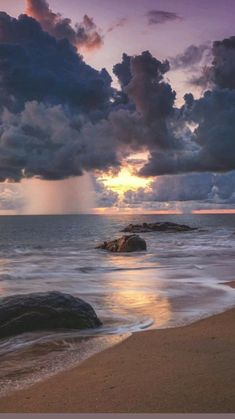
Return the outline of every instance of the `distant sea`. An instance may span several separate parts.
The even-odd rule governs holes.
[[[80,297],[92,305],[104,325],[99,329],[90,331],[40,332],[27,334],[0,341],[1,368],[0,373],[0,394],[10,390],[23,387],[63,369],[73,366],[88,356],[128,337],[130,333],[148,328],[159,329],[185,325],[215,313],[221,312],[235,305],[234,291],[223,283],[235,279],[235,215],[179,215],[175,216],[139,215],[104,216],[86,215],[73,215],[69,216],[44,216],[0,217],[0,295],[4,296],[34,292],[60,291]],[[187,224],[200,230],[184,233],[170,233],[158,232],[141,234],[147,241],[148,251],[129,254],[111,254],[94,248],[98,243],[121,236],[120,230],[130,223],[169,221]]]

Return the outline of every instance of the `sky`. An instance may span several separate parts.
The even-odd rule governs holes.
[[[235,0],[144,0],[48,0],[0,0],[0,74],[0,214],[98,213],[102,214],[174,212],[231,212],[235,207],[235,42],[234,26]]]

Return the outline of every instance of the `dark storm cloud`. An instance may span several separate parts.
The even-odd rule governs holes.
[[[58,41],[43,31],[35,20],[25,15],[16,20],[3,13],[0,16],[0,66],[2,102],[9,109],[2,112],[0,126],[0,180],[9,179],[18,181],[25,177],[36,176],[45,179],[61,179],[71,176],[81,176],[84,171],[101,170],[119,167],[122,159],[136,149],[141,149],[146,143],[146,127],[140,114],[129,110],[121,109],[111,102],[113,91],[110,86],[111,79],[106,71],[99,72],[87,66],[67,40]],[[141,93],[138,89],[139,78],[138,71],[146,79],[146,89],[150,88],[146,78],[152,72],[150,83],[161,85],[162,75],[168,66],[154,59],[150,54],[144,53],[139,59],[142,63],[139,70],[136,61],[136,56],[133,60],[133,85],[130,86],[134,109],[135,103],[134,91],[136,82],[136,96],[139,107],[146,94],[141,99]],[[159,92],[166,103],[170,89],[166,87],[166,91],[159,86]],[[162,119],[162,110],[159,104],[158,108],[157,123]],[[6,103],[11,96],[11,105]],[[151,134],[147,136],[152,142]]]
[[[147,122],[150,123],[157,119],[161,119],[170,114],[175,100],[176,94],[168,83],[163,82],[163,75],[169,71],[169,62],[167,61],[162,62],[153,57],[149,51],[145,51],[140,55],[133,57],[130,64],[132,77],[130,82],[124,89],[128,96],[135,104],[136,108]]]
[[[113,66],[113,72],[114,74],[117,78],[121,89],[120,90],[116,92],[116,104],[128,106],[130,105],[128,95],[124,92],[124,88],[130,83],[132,77],[131,70],[131,58],[133,58],[125,53],[122,56],[122,62],[117,64]]]
[[[217,89],[213,91],[207,91],[201,99],[194,101],[191,112],[189,115],[189,120],[196,124],[197,126],[193,133],[193,138],[198,150],[193,151],[184,157],[182,163],[182,167],[186,166],[186,171],[191,171],[200,172],[198,171],[225,172],[235,169],[235,162],[234,158],[235,152],[235,90]]]
[[[26,10],[26,14],[36,19],[41,25],[43,29],[57,39],[68,39],[70,43],[79,49],[83,48],[91,50],[101,47],[103,42],[102,36],[98,30],[96,25],[91,17],[84,15],[82,22],[76,24],[74,29],[72,25],[71,19],[62,17],[59,13],[55,13],[51,10],[47,1],[45,0],[26,0],[27,7]]]
[[[174,147],[174,137],[168,128],[167,121],[174,115],[174,103],[176,95],[169,84],[164,81],[164,76],[169,70],[169,65],[168,61],[162,62],[153,57],[149,51],[145,51],[141,54],[130,59],[131,80],[123,89],[129,99],[135,106],[138,117],[136,121],[136,126],[139,126],[139,131],[143,133],[142,145],[150,147],[154,146],[164,148]],[[139,143],[137,138],[136,144]]]
[[[34,19],[26,15],[22,15],[17,19],[13,18],[2,12],[0,16],[0,105],[1,109],[0,120],[0,182],[8,179],[19,181],[24,177],[31,177],[35,176],[46,179],[61,179],[71,176],[80,176],[85,170],[102,169],[119,166],[120,162],[117,156],[115,140],[108,138],[108,131],[99,135],[99,129],[93,127],[93,123],[105,117],[109,112],[114,91],[111,87],[111,78],[106,70],[98,71],[87,65],[68,40],[58,40],[42,30],[40,24]]]
[[[234,38],[214,44],[213,51],[214,57],[210,72],[213,76],[215,88],[196,101],[190,93],[185,96],[185,104],[180,110],[175,107],[176,94],[166,80],[170,66],[168,61],[159,61],[148,50],[136,56],[123,55],[122,62],[114,66],[114,72],[120,83],[120,91],[111,88],[111,78],[105,69],[99,72],[86,64],[75,48],[67,39],[59,40],[45,32],[36,20],[26,15],[22,15],[17,19],[12,18],[5,13],[0,13],[0,178],[1,182],[7,179],[18,181],[25,177],[35,176],[46,179],[61,179],[72,176],[81,176],[85,171],[104,170],[117,170],[121,166],[123,159],[127,159],[135,152],[144,151],[150,154],[149,160],[138,174],[145,176],[180,174],[191,172],[225,172],[235,169],[235,93],[232,75],[234,71]]]
[[[163,24],[170,21],[177,21],[182,20],[182,17],[173,12],[164,11],[160,10],[151,10],[147,13],[146,17],[147,15],[148,24],[151,25],[156,25]]]
[[[221,88],[235,89],[235,36],[219,41],[214,42],[213,47],[213,53],[214,57],[212,71],[212,75],[215,85]]]
[[[177,174],[189,172],[203,172],[207,171],[224,172],[235,169],[235,163],[234,159],[235,151],[235,146],[234,142],[235,136],[235,125],[234,121],[235,115],[235,94],[231,97],[227,97],[227,92],[213,92],[208,100],[205,98],[195,104],[191,117],[199,124],[193,135],[193,140],[191,143],[191,149],[175,150],[170,150],[167,154],[157,150],[152,152],[149,161],[140,172],[144,176],[152,176],[170,174]],[[219,109],[221,101],[224,100],[226,109]]]
[[[118,138],[121,143],[129,144],[134,151],[145,147],[155,147],[166,148],[173,147],[175,143],[175,139],[173,134],[168,128],[168,121],[174,116],[174,103],[176,95],[169,84],[164,81],[164,76],[169,70],[169,65],[168,61],[160,61],[153,57],[149,51],[145,51],[141,54],[136,56],[129,56],[123,53],[122,62],[116,65],[113,71],[118,78],[122,89],[121,93],[125,98],[124,102],[129,105],[117,114],[120,122],[120,126]],[[116,119],[115,115],[112,115],[112,120]]]
[[[235,71],[234,62],[235,52],[234,36],[228,40],[214,43],[213,50],[214,57],[212,65],[210,68],[210,77],[214,83],[214,89],[207,91],[199,100],[194,100],[192,95],[185,96],[186,104],[183,108],[182,119],[179,115],[178,124],[182,131],[182,125],[192,124],[196,127],[192,131],[191,135],[185,143],[184,147],[178,150],[173,148],[166,153],[158,148],[150,150],[151,154],[149,161],[141,170],[141,175],[146,176],[152,176],[170,174],[178,174],[188,172],[225,172],[235,169],[235,98],[234,81]]]
[[[153,176],[174,173],[215,171],[216,172],[225,172],[235,169],[235,91],[226,90],[215,90],[206,92],[202,98],[194,101],[192,108],[189,114],[189,120],[197,125],[192,135],[192,142],[188,144],[189,148],[178,151],[171,150],[169,153],[162,153],[157,150],[153,152],[149,161],[141,171],[142,176]]]
[[[106,134],[103,129],[101,133],[98,128],[93,126],[91,122],[84,123],[82,119],[65,109],[61,105],[53,106],[49,106],[36,102],[30,102],[25,105],[25,109],[22,112],[15,114],[6,111],[1,115],[0,128],[0,180],[9,179],[13,181],[19,181],[24,177],[37,177],[50,180],[62,179],[72,176],[78,176],[82,175],[83,171],[89,171],[94,169],[101,170],[108,169],[119,165],[116,154],[115,143],[111,143],[109,130]]]
[[[18,105],[27,101],[34,100],[42,101],[50,103],[61,103],[76,106],[87,111],[99,109],[108,104],[112,92],[111,87],[111,78],[105,70],[98,72],[86,64],[80,55],[78,55],[74,47],[66,40],[59,41],[42,30],[40,24],[35,20],[23,14],[17,19],[12,18],[5,13],[0,12],[0,82],[1,96],[0,101],[5,99],[5,101]]]
[[[122,88],[126,87],[130,82],[132,77],[131,70],[131,56],[128,55],[124,53],[122,57],[122,62],[115,65],[114,64],[113,71],[113,72],[117,77],[121,87]]]

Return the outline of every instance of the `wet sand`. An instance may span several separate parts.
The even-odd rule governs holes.
[[[226,312],[200,321],[185,327],[155,331],[147,331],[135,334],[120,344],[96,355],[85,361],[77,367],[59,374],[26,390],[16,392],[0,400],[0,413],[20,413],[94,413],[117,412],[143,413],[168,412],[181,413],[185,412],[194,413],[204,412],[227,413],[235,412],[234,384],[235,380],[235,309]],[[235,281],[228,285],[235,287]]]

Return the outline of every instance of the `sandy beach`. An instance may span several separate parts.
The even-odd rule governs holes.
[[[147,331],[134,334],[122,343],[92,357],[73,369],[59,374],[26,390],[16,392],[0,400],[0,412],[33,413],[103,413],[107,412],[153,413],[182,412],[197,413],[201,412],[228,413],[235,412],[234,384],[235,380],[235,308],[224,313],[216,315],[185,327],[154,331]],[[234,281],[230,286],[235,286]]]
[[[118,0],[0,0],[0,311],[0,413],[34,414],[106,414],[190,413],[235,414],[235,32],[234,28],[235,0]]]

